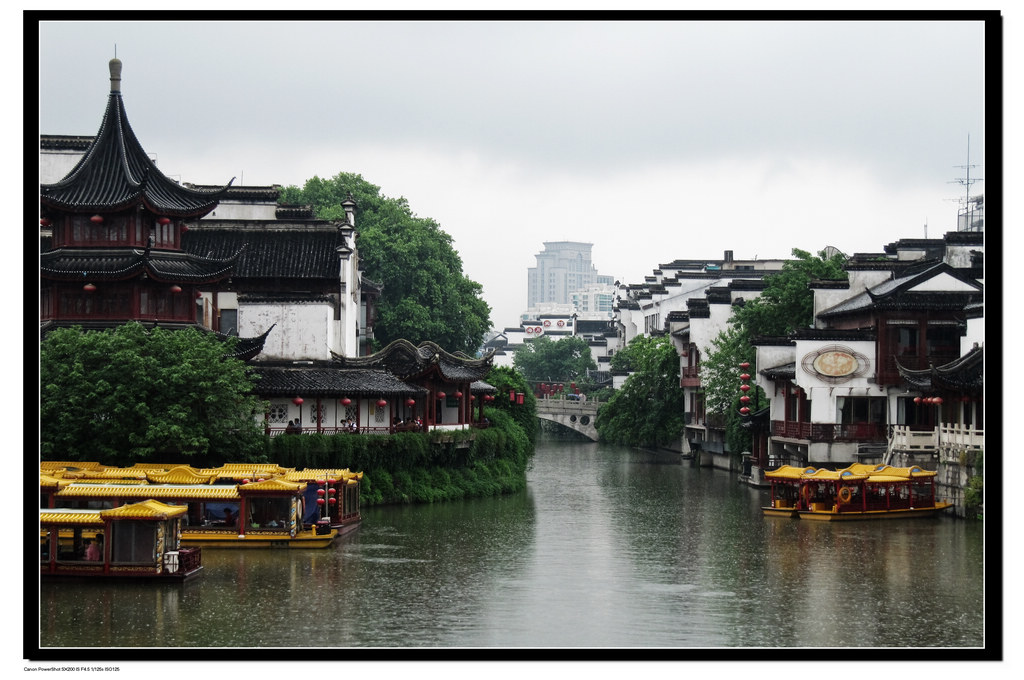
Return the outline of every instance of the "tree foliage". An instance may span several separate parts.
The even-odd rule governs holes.
[[[684,391],[679,385],[679,361],[677,352],[666,336],[655,337],[637,336],[621,351],[629,353],[634,371],[609,401],[601,406],[596,422],[596,427],[602,440],[629,446],[654,447],[668,444],[680,436],[684,429]]]
[[[810,327],[814,321],[813,292],[807,285],[814,280],[845,280],[847,276],[843,267],[845,256],[838,253],[828,257],[823,250],[816,257],[801,249],[792,249],[793,259],[784,263],[780,271],[765,278],[766,287],[760,295],[736,310],[731,321],[749,342],[752,338],[760,336],[785,336],[797,329]]]
[[[587,377],[587,371],[597,371],[597,364],[591,353],[589,344],[584,338],[577,336],[568,336],[553,340],[545,335],[525,344],[514,353],[513,366],[524,375],[527,381],[536,382],[554,381],[559,382],[578,381]]]
[[[736,452],[750,447],[750,432],[741,426],[740,405],[740,364],[746,362],[751,366],[748,373],[754,374],[756,352],[751,340],[761,336],[785,336],[796,330],[814,324],[813,292],[809,287],[810,281],[822,279],[846,279],[843,267],[844,257],[841,253],[829,256],[823,251],[816,257],[805,251],[793,249],[794,260],[787,261],[779,272],[765,278],[766,287],[760,296],[734,309],[727,328],[718,334],[707,348],[702,348],[703,358],[700,368],[700,382],[705,395],[705,405],[708,412],[724,414],[726,418],[726,439],[730,449]],[[756,410],[758,404],[767,405],[767,399],[759,387],[749,394],[753,400],[751,407]]]
[[[497,391],[496,398],[489,410],[485,414],[493,410],[507,412],[527,435],[531,443],[536,440],[538,429],[536,413],[536,399],[531,388],[522,374],[513,368],[505,366],[494,366],[488,373],[486,382],[495,387]],[[508,396],[511,391],[524,394],[524,401],[522,405],[511,402]]]
[[[339,173],[330,179],[310,178],[303,187],[289,186],[282,191],[281,202],[310,204],[320,219],[345,219],[342,204],[350,195],[357,204],[358,251],[368,278],[383,285],[382,295],[377,303],[377,318],[374,330],[376,340],[382,345],[404,338],[417,345],[429,339],[450,351],[462,351],[472,354],[478,349],[490,324],[490,308],[482,297],[482,286],[463,275],[463,264],[450,236],[433,219],[415,216],[405,198],[389,198],[382,195],[379,188],[357,174]]]
[[[262,434],[254,415],[264,413],[265,404],[252,394],[253,382],[243,362],[225,356],[231,346],[195,329],[148,331],[136,322],[109,330],[84,332],[76,328],[54,330],[46,336],[40,347],[40,435],[42,458],[50,460],[94,460],[113,465],[127,465],[147,459],[203,465],[258,459],[262,453]]]

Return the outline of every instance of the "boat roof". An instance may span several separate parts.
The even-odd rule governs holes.
[[[98,526],[103,524],[105,520],[131,519],[164,520],[183,515],[187,512],[187,506],[168,505],[155,500],[147,500],[142,502],[130,504],[110,509],[75,509],[63,508],[41,509],[39,516],[41,524],[50,524],[92,526]]]
[[[814,472],[816,468],[810,467],[800,467],[788,465],[784,465],[774,470],[764,471],[765,478],[799,480],[805,474],[809,474]]]
[[[107,484],[73,483],[54,494],[62,498],[129,498],[152,499],[180,499],[185,498],[197,500],[236,500],[240,498],[236,486],[199,484],[187,485],[165,485],[149,484],[125,486],[126,485]]]
[[[856,463],[845,468],[857,474],[867,474],[873,479],[883,477],[888,477],[904,479],[922,477],[934,477],[938,472],[925,470],[918,466],[900,467],[895,467],[885,464],[864,464]]]

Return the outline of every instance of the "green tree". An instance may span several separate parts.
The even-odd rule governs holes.
[[[601,406],[595,425],[601,439],[628,446],[653,447],[665,445],[680,437],[684,429],[684,393],[679,384],[679,361],[677,352],[666,336],[655,337],[637,336],[622,352],[629,352],[629,359],[634,371],[609,401]]]
[[[751,340],[763,336],[785,336],[800,328],[806,328],[814,324],[813,293],[809,285],[813,280],[842,280],[847,278],[843,268],[844,256],[838,253],[830,256],[823,250],[816,257],[805,251],[792,249],[794,259],[786,262],[779,272],[765,278],[766,287],[760,296],[734,309],[727,327],[713,339],[710,347],[702,348],[703,358],[700,369],[700,379],[708,412],[724,414],[726,418],[726,440],[731,450],[737,452],[750,448],[750,432],[743,426],[739,410],[741,362],[750,363],[749,374],[754,374],[756,352]],[[758,388],[750,393],[755,409],[757,404],[768,405],[763,391]]]
[[[792,249],[793,259],[785,262],[779,272],[765,278],[766,287],[760,295],[735,310],[731,323],[735,324],[748,340],[760,336],[785,336],[797,329],[810,327],[814,322],[813,292],[808,285],[815,280],[845,280],[847,276],[843,266],[846,257],[840,253],[829,256],[822,250],[816,257],[801,249]]]
[[[536,399],[529,385],[523,375],[513,368],[505,366],[494,366],[488,373],[486,382],[497,389],[496,398],[491,408],[509,413],[514,421],[518,424],[527,435],[531,443],[536,441],[538,426],[536,414]],[[509,392],[524,393],[524,402],[521,406],[517,400],[514,404],[509,398]]]
[[[463,264],[450,236],[433,219],[415,216],[405,198],[389,198],[381,195],[380,189],[357,174],[340,173],[327,180],[314,176],[301,187],[289,186],[282,190],[280,202],[311,204],[318,218],[332,220],[345,219],[342,204],[350,195],[357,204],[358,251],[368,278],[384,286],[377,304],[377,318],[374,328],[375,338],[382,345],[403,338],[417,345],[426,340],[433,341],[450,351],[476,352],[490,326],[490,308],[482,297],[482,286],[463,275]]]
[[[526,344],[515,352],[513,362],[514,367],[523,374],[526,380],[533,382],[553,381],[558,382],[581,381],[587,377],[589,371],[597,371],[597,364],[592,355],[587,340],[578,336],[566,336],[554,341],[546,336],[542,336]]]
[[[50,460],[94,460],[113,465],[127,465],[147,459],[203,465],[259,459],[263,452],[263,436],[255,416],[264,412],[265,404],[252,394],[253,382],[243,362],[225,356],[230,348],[210,334],[193,329],[173,331],[158,328],[148,331],[136,322],[109,330],[84,332],[77,328],[53,330],[40,345],[40,429],[42,458]]]

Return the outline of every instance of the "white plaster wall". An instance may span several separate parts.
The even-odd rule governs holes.
[[[978,290],[966,282],[955,278],[947,274],[943,274],[929,278],[910,289],[915,292],[970,292]]]
[[[55,183],[63,179],[73,168],[83,155],[81,152],[48,152],[40,153],[39,164],[39,181],[44,184]]]
[[[239,307],[238,315],[239,335],[243,337],[259,336],[272,325],[276,324],[267,339],[260,357],[267,360],[327,360],[331,358],[330,350],[339,351],[333,343],[337,336],[332,306],[325,303],[289,303],[285,304],[244,304]]]
[[[260,203],[225,200],[221,200],[215,210],[202,218],[222,220],[227,219],[252,220],[276,220],[276,203]]]
[[[796,382],[808,395],[811,400],[811,423],[833,424],[837,422],[836,397],[859,396],[884,396],[886,391],[873,383],[876,368],[875,359],[874,341],[852,341],[848,342],[816,341],[797,341],[794,358],[796,363]],[[868,364],[867,369],[862,375],[851,378],[839,384],[833,384],[804,369],[801,362],[807,354],[815,352],[822,348],[837,344],[841,345],[865,357]]]
[[[961,338],[960,349],[961,357],[969,351],[976,345],[983,346],[985,338],[985,330],[984,317],[980,318],[972,318],[967,320],[967,331],[965,336]]]

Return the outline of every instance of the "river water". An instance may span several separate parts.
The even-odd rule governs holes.
[[[601,444],[543,441],[538,445],[525,491],[517,495],[440,504],[366,509],[361,527],[330,550],[203,551],[204,573],[187,584],[83,583],[45,582],[40,589],[40,648],[295,648],[625,647],[630,648],[981,647],[985,645],[982,523],[945,518],[872,522],[828,523],[761,517],[768,492],[740,484],[734,474],[691,465],[674,454],[645,452]]]

